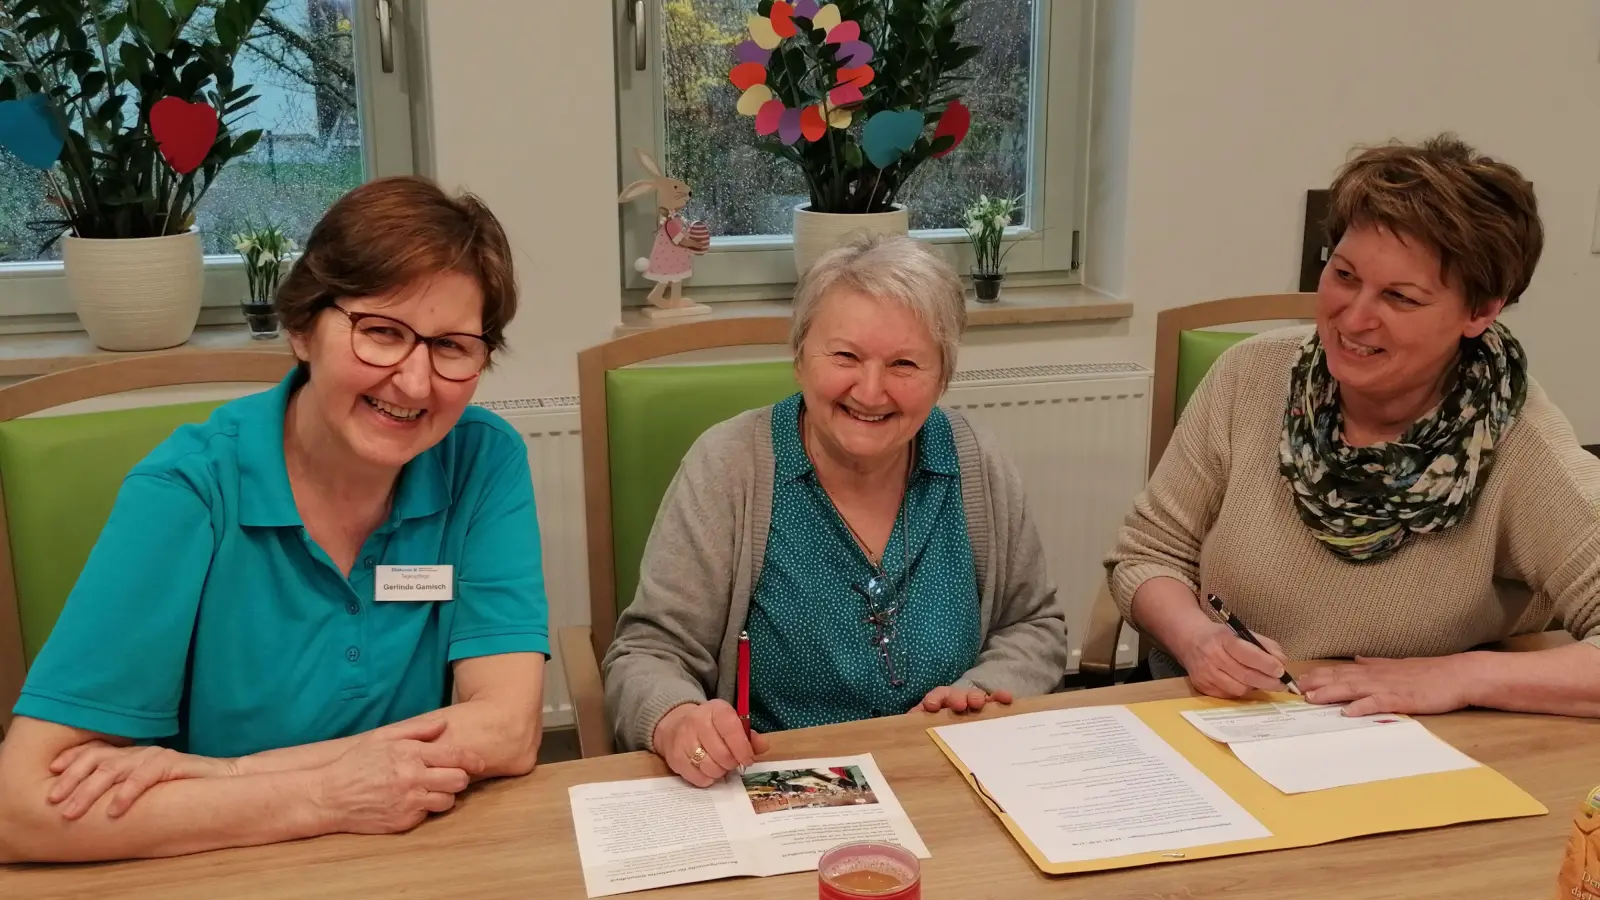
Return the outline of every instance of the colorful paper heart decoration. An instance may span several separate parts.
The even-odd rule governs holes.
[[[25,164],[37,169],[48,170],[57,162],[65,144],[65,136],[47,96],[36,94],[21,99],[0,102],[0,146],[8,150]]]
[[[970,130],[971,120],[970,110],[959,100],[953,100],[948,105],[937,126],[934,137],[935,141],[947,134],[955,139],[950,147],[932,154],[932,158],[941,158],[947,155],[960,145]]]
[[[758,135],[766,136],[776,133],[786,107],[782,100],[772,99],[763,104],[756,115],[755,129]]]
[[[862,31],[857,22],[842,20],[837,4],[819,5],[816,0],[775,0],[768,15],[751,14],[747,21],[751,37],[733,48],[735,64],[728,77],[741,94],[735,108],[742,115],[754,117],[757,135],[776,135],[788,146],[802,139],[815,142],[825,137],[828,128],[847,129],[855,119],[851,106],[864,102],[863,88],[872,83],[875,74],[869,64],[875,51],[860,39]],[[823,30],[825,40],[836,47],[835,58],[845,64],[837,73],[837,85],[819,102],[790,110],[766,84],[772,53],[788,38],[800,35],[795,17],[809,19],[814,29]]]
[[[754,62],[740,64],[735,67],[730,74],[730,81],[742,92],[757,84],[764,84],[768,73],[765,66]]]
[[[799,31],[793,21],[795,9],[792,5],[784,0],[777,0],[773,4],[769,17],[774,31],[780,38],[794,37]]]
[[[923,130],[924,118],[920,112],[909,110],[880,112],[867,121],[861,135],[862,147],[870,162],[879,169],[884,169],[895,162],[916,143]]]
[[[754,41],[761,49],[770,51],[778,47],[782,39],[775,29],[771,19],[757,14],[751,14],[747,20],[747,25]]]
[[[860,67],[841,69],[838,73],[838,82],[840,86],[850,85],[862,89],[871,84],[875,77],[875,72],[869,65]]]
[[[763,106],[774,99],[772,91],[763,83],[752,85],[744,91],[736,105],[736,110],[740,115],[753,116],[760,114]]]
[[[842,66],[846,68],[853,68],[867,65],[873,59],[874,51],[871,46],[861,40],[853,40],[838,44],[837,58]]]
[[[802,135],[801,121],[802,111],[798,109],[785,109],[782,114],[778,130],[779,138],[785,145],[791,145],[798,141]]]
[[[806,107],[802,112],[800,120],[801,133],[806,140],[814,142],[820,140],[826,135],[828,124],[823,115],[820,107],[814,105]]]
[[[859,41],[861,37],[861,30],[858,22],[854,21],[842,22],[827,33],[825,42],[832,44],[842,44],[852,41]]]
[[[219,129],[219,121],[215,109],[205,104],[188,102],[176,97],[168,97],[159,101],[151,108],[150,119],[151,129],[161,153],[173,170],[180,174],[188,174],[199,168],[215,143]]]
[[[830,2],[825,6],[821,7],[815,15],[811,17],[814,28],[826,31],[830,31],[842,22],[842,15],[838,6]]]
[[[844,107],[863,102],[864,98],[861,88],[853,84],[844,84],[829,91],[829,104],[834,108]]]
[[[764,49],[753,40],[747,40],[735,46],[734,53],[736,60],[740,63],[756,63],[765,66],[770,59],[771,49]]]

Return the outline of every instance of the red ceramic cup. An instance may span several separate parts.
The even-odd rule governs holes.
[[[819,900],[921,900],[920,862],[916,856],[898,845],[873,842],[844,844],[826,852],[819,862]]]

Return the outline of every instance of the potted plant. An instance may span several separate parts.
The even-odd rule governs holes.
[[[803,174],[810,198],[796,207],[793,234],[797,272],[803,274],[815,259],[847,234],[858,231],[906,233],[910,225],[907,210],[898,201],[901,191],[923,162],[949,154],[966,137],[972,118],[960,98],[961,70],[982,48],[956,39],[957,28],[964,20],[968,0],[841,0],[823,5],[820,0],[761,0],[749,20],[750,39],[736,46],[730,79],[741,92],[737,111],[754,119],[762,148],[795,164]]]
[[[231,236],[235,247],[245,264],[248,286],[248,297],[240,303],[252,338],[264,340],[276,338],[280,330],[273,304],[273,300],[284,264],[296,247],[295,243],[274,224]]]
[[[261,132],[233,132],[239,116],[256,98],[249,85],[235,85],[233,62],[269,0],[131,0],[13,0],[0,18],[0,105],[13,103],[11,138],[29,146],[25,160],[45,171],[57,217],[33,224],[46,235],[45,248],[61,238],[68,290],[80,320],[96,346],[112,350],[153,350],[185,343],[193,332],[201,303],[203,247],[195,223],[196,208],[227,163],[250,152]]]
[[[1002,245],[1005,229],[1011,225],[1013,216],[1020,208],[1020,198],[989,198],[981,193],[979,199],[965,210],[965,228],[974,252],[975,263],[971,270],[977,300],[981,302],[994,302],[998,300],[1005,274],[1003,264],[1006,257],[1018,244],[1013,244],[1002,252]]]

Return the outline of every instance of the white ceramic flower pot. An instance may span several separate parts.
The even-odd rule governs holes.
[[[866,214],[839,214],[811,212],[808,203],[796,206],[794,212],[793,243],[797,275],[802,276],[820,256],[842,243],[847,238],[857,233],[903,235],[909,233],[909,216],[906,207],[898,205],[890,212]]]
[[[203,285],[203,248],[198,229],[180,235],[134,239],[86,239],[69,236],[63,238],[63,257],[68,291],[80,320],[96,347],[117,351],[146,351],[179,346],[188,340],[197,324]]]

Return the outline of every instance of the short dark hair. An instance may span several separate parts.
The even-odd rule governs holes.
[[[1494,299],[1516,304],[1529,284],[1542,251],[1544,234],[1532,185],[1515,167],[1482,154],[1447,132],[1415,145],[1396,142],[1363,150],[1342,168],[1330,187],[1329,211],[1325,224],[1330,246],[1335,246],[1350,227],[1377,226],[1425,244],[1440,257],[1443,277],[1458,280],[1469,308],[1476,314]]]
[[[414,175],[381,178],[353,189],[337,201],[313,228],[303,252],[279,286],[274,304],[284,328],[296,334],[309,331],[319,313],[342,297],[364,297],[390,293],[429,275],[456,271],[476,280],[483,294],[483,334],[491,352],[504,346],[504,329],[516,312],[517,292],[509,243],[500,222],[480,199],[466,192],[452,198],[431,181]]]

